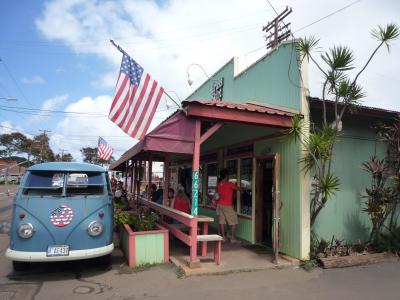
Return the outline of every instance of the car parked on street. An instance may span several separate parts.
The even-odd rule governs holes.
[[[114,247],[112,238],[113,232],[113,204],[111,188],[107,172],[104,168],[94,165],[82,163],[60,162],[36,164],[28,169],[24,176],[14,201],[12,222],[10,236],[10,245],[6,252],[6,257],[12,260],[14,269],[18,271],[26,268],[30,262],[65,261],[101,257],[103,262],[107,262]]]

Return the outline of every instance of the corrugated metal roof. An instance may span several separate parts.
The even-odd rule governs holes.
[[[204,100],[192,100],[190,101],[183,101],[181,105],[186,106],[192,104],[198,104],[212,107],[225,108],[243,111],[253,112],[266,114],[271,115],[276,115],[293,117],[296,113],[292,111],[287,111],[282,108],[282,109],[273,108],[266,105],[261,104],[259,105],[251,103],[240,103],[224,101]]]
[[[375,111],[375,113],[381,113],[391,115],[389,116],[395,115],[399,115],[400,113],[400,111],[397,111],[380,108],[362,105],[357,105],[356,107],[360,110],[371,113],[372,115]],[[315,103],[317,103],[322,104],[323,100],[321,98],[315,97],[308,97],[311,106]],[[331,106],[335,104],[335,101],[331,100],[325,99],[325,103],[326,103]],[[339,106],[342,106],[341,102],[340,104],[339,102]]]

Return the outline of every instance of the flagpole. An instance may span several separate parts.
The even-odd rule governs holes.
[[[115,43],[113,39],[110,39],[110,43],[121,52],[124,54],[126,54],[126,53],[119,45]],[[163,93],[169,98],[180,108],[181,108],[181,105],[176,102],[164,89]]]

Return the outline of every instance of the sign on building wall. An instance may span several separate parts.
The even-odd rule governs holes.
[[[221,80],[217,80],[213,82],[212,89],[212,99],[216,101],[222,101],[223,95],[224,78],[219,79]]]

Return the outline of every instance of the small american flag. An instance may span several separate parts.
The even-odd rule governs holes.
[[[99,137],[98,144],[98,157],[104,160],[109,160],[111,157],[114,151],[114,150],[103,138]]]
[[[124,51],[119,46],[118,48],[123,54],[119,75],[116,87],[114,99],[110,108],[109,119],[115,123],[126,133],[130,136],[141,140],[145,135],[149,127],[161,98],[164,91],[163,87],[159,85],[157,81],[152,79],[150,75],[134,60]]]

